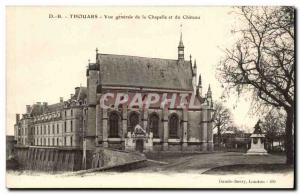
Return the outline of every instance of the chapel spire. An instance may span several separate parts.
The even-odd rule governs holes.
[[[182,25],[179,27],[181,27],[180,34],[180,39],[178,47],[178,60],[184,60],[184,46],[182,38]]]

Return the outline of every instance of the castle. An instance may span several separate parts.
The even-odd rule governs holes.
[[[109,149],[145,152],[184,151],[213,151],[212,115],[213,107],[212,94],[210,86],[206,94],[202,93],[201,75],[197,76],[197,65],[195,60],[192,64],[192,59],[184,60],[184,47],[181,33],[178,49],[178,59],[149,58],[143,57],[107,54],[98,53],[96,48],[96,59],[94,63],[89,62],[86,72],[87,82],[87,87],[76,87],[74,92],[68,100],[61,99],[57,104],[38,103],[26,106],[26,114],[17,114],[14,130],[17,152],[20,160],[31,160],[39,166],[38,161],[53,161],[70,162],[74,165],[61,165],[56,168],[63,168],[67,170],[81,169],[82,164],[76,164],[76,160],[86,162],[86,155],[83,151],[96,149],[100,147]],[[181,108],[175,107],[163,108],[156,104],[151,104],[147,109],[135,106],[129,107],[127,103],[116,106],[114,101],[106,100],[108,109],[101,107],[101,98],[108,93],[123,93],[130,97],[137,93],[141,94],[143,98],[150,93],[165,94],[187,94],[195,98],[196,108]]]

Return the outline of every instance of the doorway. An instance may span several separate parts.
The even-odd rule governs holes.
[[[143,139],[137,139],[136,142],[136,151],[143,152],[144,143]]]

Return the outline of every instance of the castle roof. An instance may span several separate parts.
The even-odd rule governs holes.
[[[185,90],[193,90],[192,81],[192,72],[191,65],[190,61],[184,61],[180,62],[177,60],[156,58],[152,58],[133,56],[120,55],[106,54],[97,54],[97,60],[100,65],[100,82],[102,85],[117,86],[140,87],[151,88],[174,89]]]

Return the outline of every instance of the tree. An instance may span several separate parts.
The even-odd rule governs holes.
[[[231,122],[231,114],[229,109],[225,107],[219,102],[217,102],[214,108],[215,108],[213,116],[213,121],[214,125],[213,129],[216,128],[217,128],[218,144],[219,148],[222,141],[222,139],[221,137],[223,132],[226,131],[227,128]]]
[[[294,161],[294,153],[293,149],[294,145],[293,127],[294,119],[294,110],[295,62],[294,43],[295,39],[294,32],[294,7],[239,7],[236,12],[243,23],[240,26],[235,32],[238,38],[232,49],[226,49],[224,59],[222,59],[218,69],[219,79],[228,90],[235,89],[239,94],[244,91],[251,91],[256,102],[261,106],[271,106],[284,109],[286,113],[285,132],[286,132],[285,147],[287,159],[286,163],[291,165]]]
[[[272,109],[265,117],[262,123],[262,128],[266,135],[266,140],[271,143],[271,148],[273,151],[273,143],[276,139],[280,140],[282,135],[284,134],[285,122],[285,116],[284,112],[280,111],[281,110]]]

